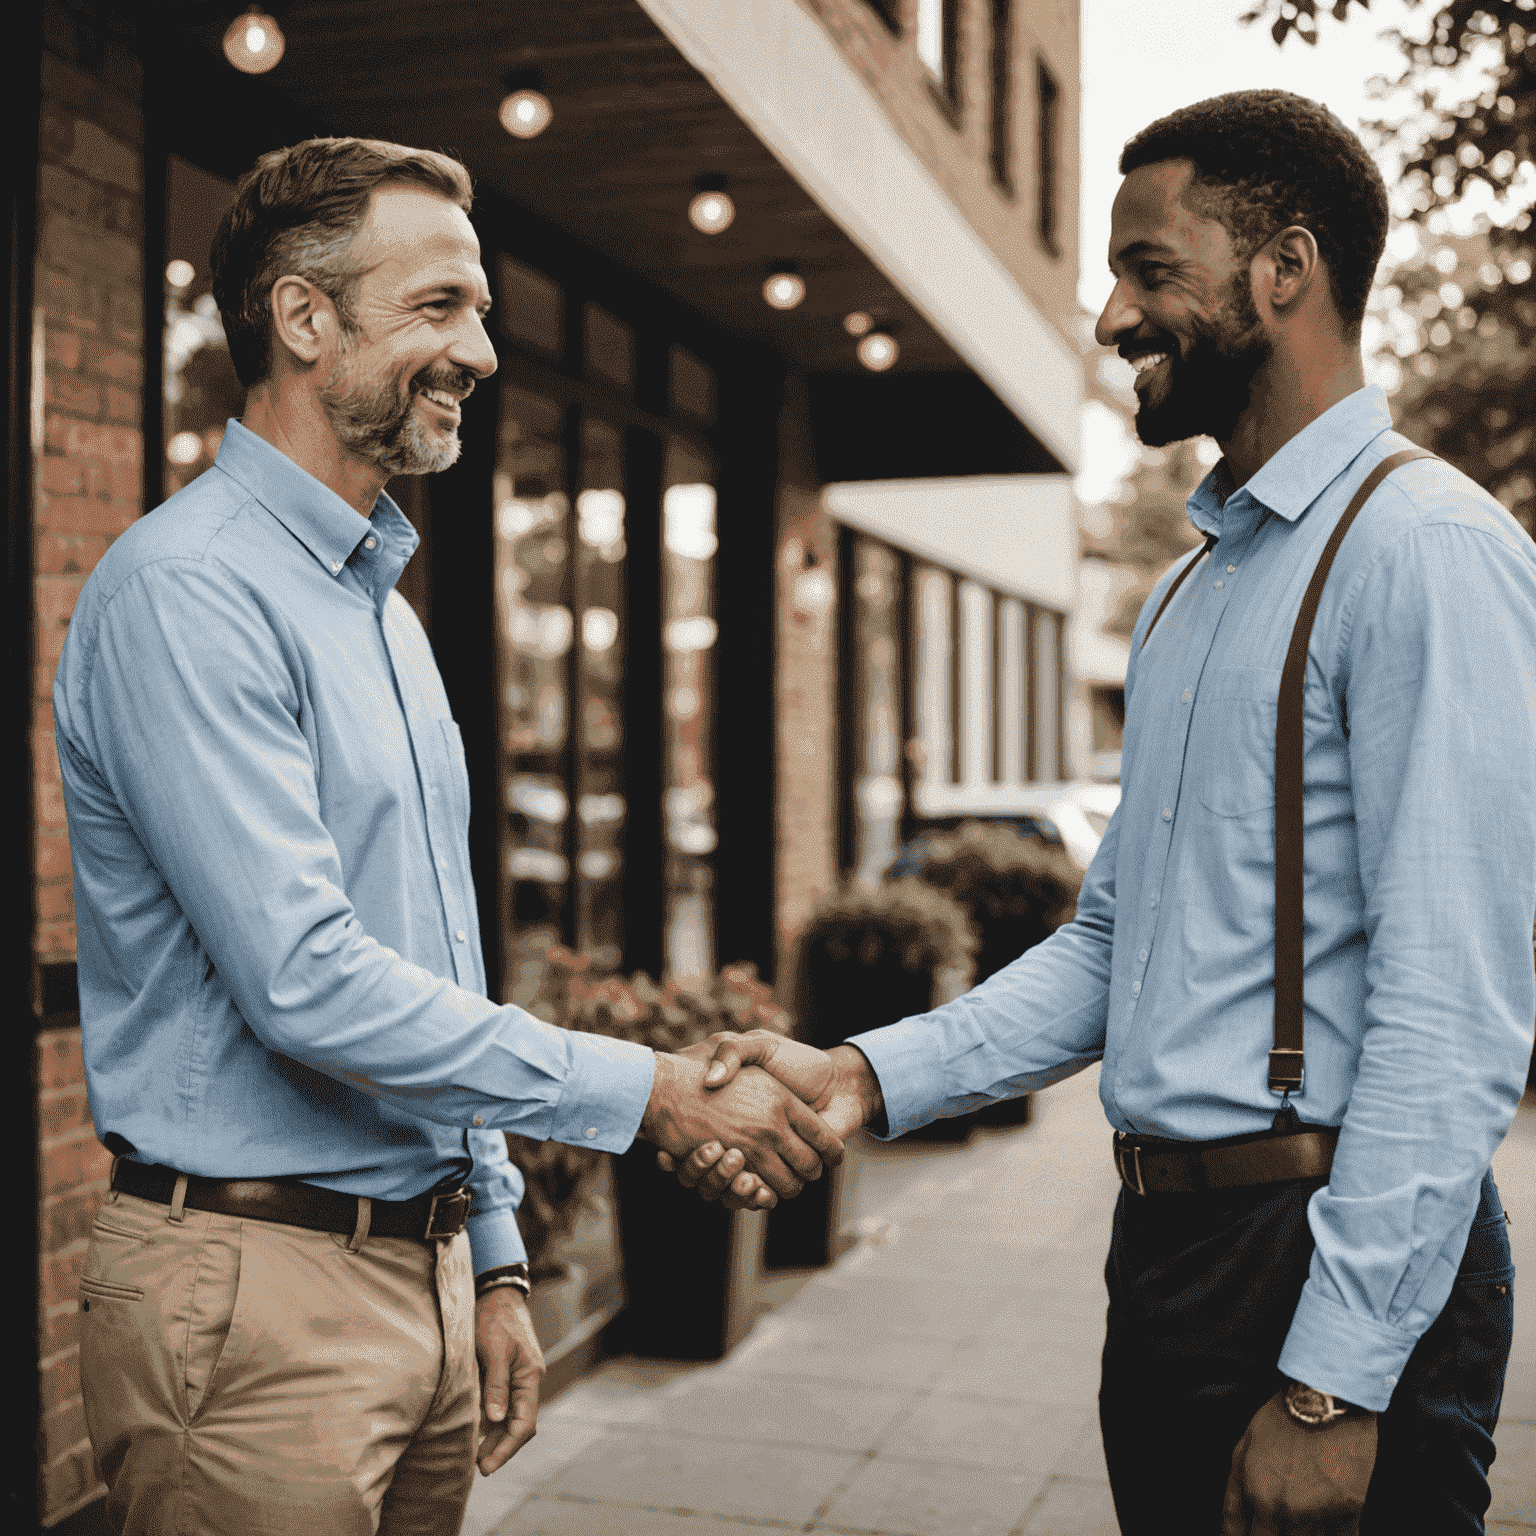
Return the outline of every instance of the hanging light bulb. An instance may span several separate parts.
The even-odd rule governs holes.
[[[899,355],[899,347],[894,338],[886,332],[876,330],[868,333],[860,341],[857,350],[858,359],[866,368],[876,372],[885,371],[895,364]]]
[[[502,126],[510,135],[522,139],[531,139],[542,133],[552,121],[553,109],[541,74],[535,70],[520,70],[503,77],[508,93],[501,102],[498,115]]]
[[[285,39],[275,20],[261,9],[260,5],[255,4],[232,22],[223,37],[223,50],[229,62],[244,73],[259,74],[270,70],[282,59],[285,49]]]
[[[798,306],[805,297],[806,285],[798,273],[794,264],[786,262],[778,264],[772,268],[764,283],[762,291],[765,302],[777,310],[789,310]]]
[[[853,336],[862,336],[870,330],[873,322],[869,314],[862,311],[853,311],[846,316],[843,323],[847,333]]]
[[[718,175],[707,175],[698,177],[696,184],[697,191],[690,203],[688,211],[691,223],[702,233],[717,234],[729,227],[735,216],[734,203],[725,189],[725,177]]]

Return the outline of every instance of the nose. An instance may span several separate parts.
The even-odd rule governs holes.
[[[498,362],[493,345],[480,315],[472,310],[466,310],[463,323],[459,326],[449,356],[452,362],[468,370],[478,378],[487,378],[497,370]]]
[[[1116,339],[1122,334],[1142,324],[1143,316],[1139,308],[1131,299],[1127,285],[1123,279],[1118,278],[1095,326],[1095,340],[1099,345],[1107,347],[1116,345]]]

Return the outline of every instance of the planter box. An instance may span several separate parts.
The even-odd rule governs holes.
[[[607,1329],[605,1345],[611,1352],[678,1360],[720,1360],[744,1336],[754,1322],[764,1237],[763,1212],[729,1212],[717,1202],[707,1202],[655,1166],[655,1148],[639,1141],[612,1162],[628,1306]]]

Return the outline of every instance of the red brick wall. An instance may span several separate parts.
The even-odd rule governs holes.
[[[50,6],[40,131],[34,345],[42,350],[42,454],[35,473],[37,669],[34,704],[37,821],[35,851],[39,919],[34,946],[39,963],[67,962],[75,957],[75,932],[67,832],[53,732],[51,689],[70,615],[85,580],[110,543],[142,512],[143,266],[143,168],[139,73],[136,61],[112,41],[82,34],[82,18]],[[85,1430],[78,1375],[76,1285],[91,1224],[105,1189],[109,1161],[90,1124],[77,1028],[41,1031],[35,1053],[39,1124],[40,1268],[41,1506],[45,1523],[55,1522],[102,1492]]]
[[[823,600],[837,591],[835,526],[822,510],[821,490],[811,463],[810,426],[801,382],[792,377],[780,429],[780,478],[775,569],[776,655],[775,702],[778,776],[776,889],[777,975],[788,985],[794,942],[819,898],[834,888],[837,878],[835,719],[837,618],[835,604]],[[802,582],[809,572],[820,573],[808,587]]]

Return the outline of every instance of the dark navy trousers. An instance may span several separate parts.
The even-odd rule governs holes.
[[[1313,1244],[1306,1218],[1307,1201],[1323,1180],[1245,1189],[1143,1197],[1120,1191],[1106,1273],[1110,1302],[1100,1398],[1101,1427],[1117,1515],[1124,1536],[1218,1536],[1232,1453],[1254,1414],[1283,1384],[1275,1366],[1308,1273]],[[1513,1266],[1503,1210],[1491,1173],[1486,1176],[1460,1271],[1444,1310],[1416,1346],[1378,1423],[1378,1457],[1361,1523],[1361,1536],[1481,1533],[1490,1496],[1487,1481],[1513,1325]]]

